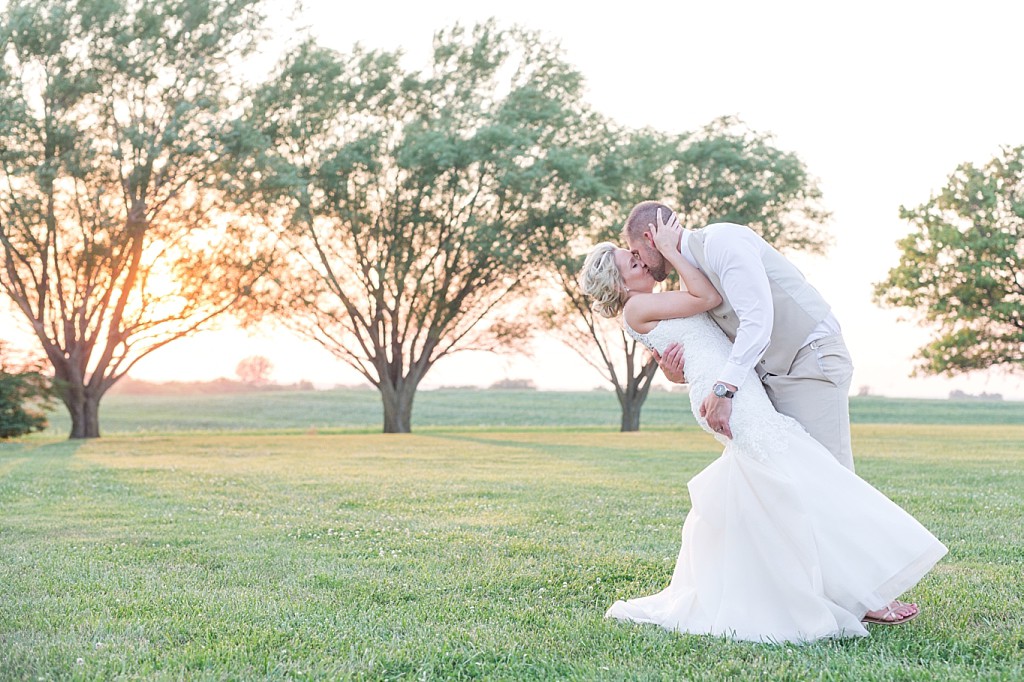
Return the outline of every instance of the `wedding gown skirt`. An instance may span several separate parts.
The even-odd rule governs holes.
[[[946,547],[909,514],[837,461],[793,419],[777,413],[753,372],[735,396],[731,425],[735,440],[714,434],[725,446],[723,455],[687,483],[692,506],[682,528],[682,545],[669,587],[654,595],[617,602],[608,609],[606,617],[658,625],[684,633],[722,635],[735,639],[765,642],[805,642],[823,638],[866,636],[861,620],[866,611],[879,609],[917,583],[947,551]],[[663,321],[648,335],[626,329],[637,339],[660,352],[672,341],[684,343],[692,409],[699,423],[713,434],[698,412],[730,350],[729,340],[705,314],[688,318]]]

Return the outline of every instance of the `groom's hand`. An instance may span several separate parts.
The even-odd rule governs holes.
[[[684,372],[685,359],[682,345],[675,343],[671,343],[665,350],[664,356],[660,354],[655,350],[652,351],[654,357],[668,380],[674,383],[683,384],[687,383]]]
[[[732,440],[733,436],[729,422],[731,417],[732,407],[732,399],[726,398],[721,398],[710,393],[705,399],[701,406],[700,412],[701,416],[705,418],[710,428]]]

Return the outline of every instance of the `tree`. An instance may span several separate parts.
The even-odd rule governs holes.
[[[71,414],[71,438],[99,437],[99,399],[142,357],[205,326],[245,296],[267,269],[261,243],[247,222],[225,215],[219,187],[233,173],[223,134],[240,92],[234,67],[257,46],[263,20],[260,0],[11,0],[0,17],[0,284],[32,326],[57,380],[60,398]]]
[[[876,284],[874,292],[876,303],[913,310],[924,324],[937,328],[937,337],[918,351],[915,373],[953,375],[1000,366],[1013,370],[1024,369],[1024,146],[1005,149],[982,167],[964,163],[949,177],[946,187],[929,201],[913,209],[900,206],[900,217],[911,224],[911,232],[898,242],[901,253],[898,265],[890,270],[887,277]]]
[[[671,173],[666,172],[672,165],[675,149],[670,136],[650,130],[631,131],[615,129],[608,131],[609,139],[597,170],[604,191],[599,217],[585,234],[553,251],[549,263],[554,280],[553,297],[544,317],[547,327],[559,336],[612,385],[621,410],[621,431],[639,430],[641,408],[648,394],[658,365],[645,355],[643,346],[625,333],[620,324],[594,314],[578,283],[578,275],[588,248],[599,241],[618,241],[620,228],[632,205],[651,196],[666,196],[673,185]]]
[[[51,405],[53,390],[49,380],[35,363],[19,364],[9,360],[5,344],[0,340],[0,439],[11,438],[46,429],[48,425],[46,411]]]
[[[435,363],[459,350],[489,348],[523,336],[526,327],[517,320],[511,294],[529,284],[537,263],[587,221],[591,210],[593,149],[582,148],[591,116],[581,104],[582,77],[560,59],[557,47],[519,29],[500,30],[492,21],[468,30],[458,26],[435,35],[433,61],[426,72],[405,72],[394,53],[355,50],[344,56],[307,42],[287,57],[277,77],[252,95],[253,106],[239,122],[239,141],[262,136],[263,144],[250,146],[250,173],[240,180],[237,193],[252,200],[252,214],[271,216],[284,226],[282,238],[290,250],[291,267],[277,275],[281,290],[273,295],[283,323],[312,339],[361,373],[381,393],[385,432],[410,432],[413,400],[419,383]]]
[[[236,373],[242,382],[255,385],[262,385],[268,383],[270,375],[273,369],[273,365],[269,359],[264,356],[257,355],[247,357],[240,361],[236,368]]]
[[[822,253],[829,243],[821,225],[829,216],[820,206],[820,191],[798,156],[775,148],[772,136],[750,130],[735,118],[727,117],[715,120],[697,132],[673,135],[650,130],[620,131],[615,142],[610,142],[596,171],[605,192],[604,201],[587,239],[566,243],[552,257],[557,296],[548,313],[548,325],[612,384],[621,407],[621,431],[639,430],[641,412],[658,367],[644,347],[626,334],[619,323],[595,316],[579,287],[577,277],[587,248],[600,241],[620,241],[620,230],[632,206],[645,199],[660,199],[675,209],[684,228],[695,229],[712,222],[734,222],[748,225],[777,248]]]

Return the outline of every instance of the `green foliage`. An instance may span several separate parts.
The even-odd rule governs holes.
[[[423,71],[405,71],[397,54],[355,48],[343,55],[307,41],[285,57],[275,77],[251,94],[252,105],[230,132],[239,152],[249,154],[249,173],[239,177],[234,194],[256,214],[270,216],[279,223],[293,262],[277,276],[282,288],[268,300],[252,300],[261,313],[273,307],[282,312],[282,321],[325,346],[381,390],[387,413],[397,417],[386,429],[408,430],[413,391],[436,361],[462,348],[496,348],[498,341],[524,337],[526,325],[517,324],[508,295],[528,284],[539,262],[587,223],[596,193],[592,117],[581,103],[582,77],[561,59],[558,48],[521,29],[500,29],[493,21],[467,29],[458,25],[435,35],[432,63]]]
[[[49,385],[44,376],[36,372],[28,372],[10,373],[0,368],[0,439],[12,438],[47,429],[48,423],[45,412],[34,407],[30,404],[49,392]]]
[[[87,443],[52,443],[38,437],[0,445],[0,518],[4,551],[0,553],[0,678],[7,679],[651,680],[1008,681],[1022,678],[1024,562],[1024,427],[898,426],[854,427],[858,473],[911,513],[950,547],[950,554],[906,596],[922,604],[922,616],[903,627],[873,627],[869,638],[798,646],[739,643],[607,620],[603,611],[617,599],[647,594],[667,586],[679,548],[679,530],[690,506],[685,483],[721,453],[720,445],[694,427],[627,435],[611,432],[450,429],[395,439],[373,434],[316,435],[210,434],[110,437]]]
[[[951,375],[999,366],[1012,370],[1024,370],[1024,146],[1006,149],[982,167],[963,163],[949,179],[946,187],[926,203],[911,210],[901,206],[900,215],[911,224],[912,232],[898,242],[901,252],[900,261],[874,289],[877,302],[912,309],[925,324],[936,329],[937,337],[918,352],[918,373]]]
[[[816,181],[796,154],[776,148],[772,135],[751,130],[735,118],[725,117],[714,121],[698,132],[682,137],[673,163],[674,185],[667,196],[651,194],[676,208],[685,227],[695,229],[714,222],[732,222],[749,226],[777,249],[824,253],[831,240],[822,227],[830,216],[821,205],[821,193]]]
[[[0,149],[0,286],[31,324],[62,388],[62,398],[76,420],[73,436],[98,436],[97,406],[104,393],[144,355],[209,323],[253,287],[266,270],[264,243],[245,220],[226,220],[220,184],[232,165],[222,136],[240,95],[239,66],[261,44],[263,0],[10,0],[0,11]]]
[[[12,438],[47,429],[49,425],[47,418],[47,411],[52,408],[53,389],[50,381],[36,364],[14,366],[8,359],[4,343],[0,341],[0,439]]]
[[[715,120],[695,133],[669,134],[648,129],[632,131],[608,127],[604,132],[595,174],[599,196],[590,224],[573,239],[552,245],[547,261],[560,290],[544,314],[548,328],[555,330],[613,386],[621,406],[623,430],[639,428],[640,413],[658,366],[641,345],[624,333],[619,324],[595,317],[578,286],[577,275],[589,247],[600,241],[620,242],[620,230],[632,206],[641,201],[655,199],[674,207],[684,227],[695,229],[714,222],[733,222],[748,225],[778,248],[823,253],[830,242],[822,227],[829,215],[820,205],[821,194],[816,182],[797,155],[778,149],[770,135],[750,130],[737,119],[726,117]]]

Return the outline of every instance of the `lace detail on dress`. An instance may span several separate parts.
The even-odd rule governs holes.
[[[700,415],[700,407],[730,355],[732,344],[721,329],[705,314],[660,321],[650,332],[640,333],[632,329],[623,318],[622,323],[627,333],[648,348],[663,353],[672,342],[681,343],[684,348],[686,377],[689,383],[691,410],[698,423],[724,445],[756,459],[763,460],[785,447],[792,430],[805,431],[794,419],[777,412],[769,400],[757,375],[751,371],[735,395],[730,423],[735,438],[731,440],[712,430]]]

